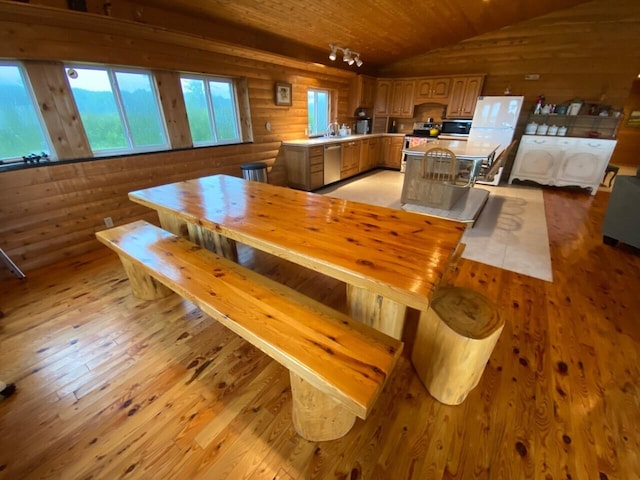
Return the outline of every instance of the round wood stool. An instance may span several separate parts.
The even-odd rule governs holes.
[[[431,395],[443,404],[457,405],[463,402],[469,393],[478,383],[495,345],[503,329],[504,321],[500,319],[496,306],[482,295],[470,289],[455,287],[446,287],[440,289],[434,298],[428,311],[421,313],[412,354],[412,362],[421,380]]]

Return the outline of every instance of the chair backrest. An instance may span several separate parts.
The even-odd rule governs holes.
[[[455,182],[458,172],[458,163],[455,155],[451,150],[441,147],[434,147],[427,150],[422,160],[421,169],[421,176],[423,179],[442,182]]]
[[[489,169],[485,175],[484,180],[491,182],[499,171],[500,167],[503,167],[507,160],[511,152],[515,147],[518,141],[514,140],[506,147],[494,161]]]

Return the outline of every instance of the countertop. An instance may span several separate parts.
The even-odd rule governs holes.
[[[309,138],[284,141],[283,140],[282,145],[289,146],[311,146],[345,142],[369,138],[393,136],[394,137],[404,137],[405,133],[378,133],[376,134],[357,134],[345,136],[337,136]]]
[[[482,158],[487,158],[495,152],[501,146],[496,143],[453,140],[436,140],[407,149],[403,150],[404,154],[416,156],[423,156],[425,152],[429,149],[437,146],[449,149],[458,157],[467,159]]]

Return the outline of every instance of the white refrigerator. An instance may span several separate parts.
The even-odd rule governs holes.
[[[501,145],[496,152],[495,159],[512,142],[515,130],[521,109],[524,97],[522,96],[479,96],[477,102],[473,117],[470,131],[468,141],[491,142]]]

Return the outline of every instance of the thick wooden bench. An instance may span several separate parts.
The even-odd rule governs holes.
[[[148,300],[160,298],[174,292],[195,304],[202,310],[287,368],[290,373],[293,402],[293,422],[297,432],[305,439],[316,441],[340,438],[352,428],[356,416],[365,420],[402,351],[403,343],[323,305],[283,285],[262,276],[242,266],[146,222],[139,221],[96,233],[99,240],[118,254],[127,273],[135,296]]]

